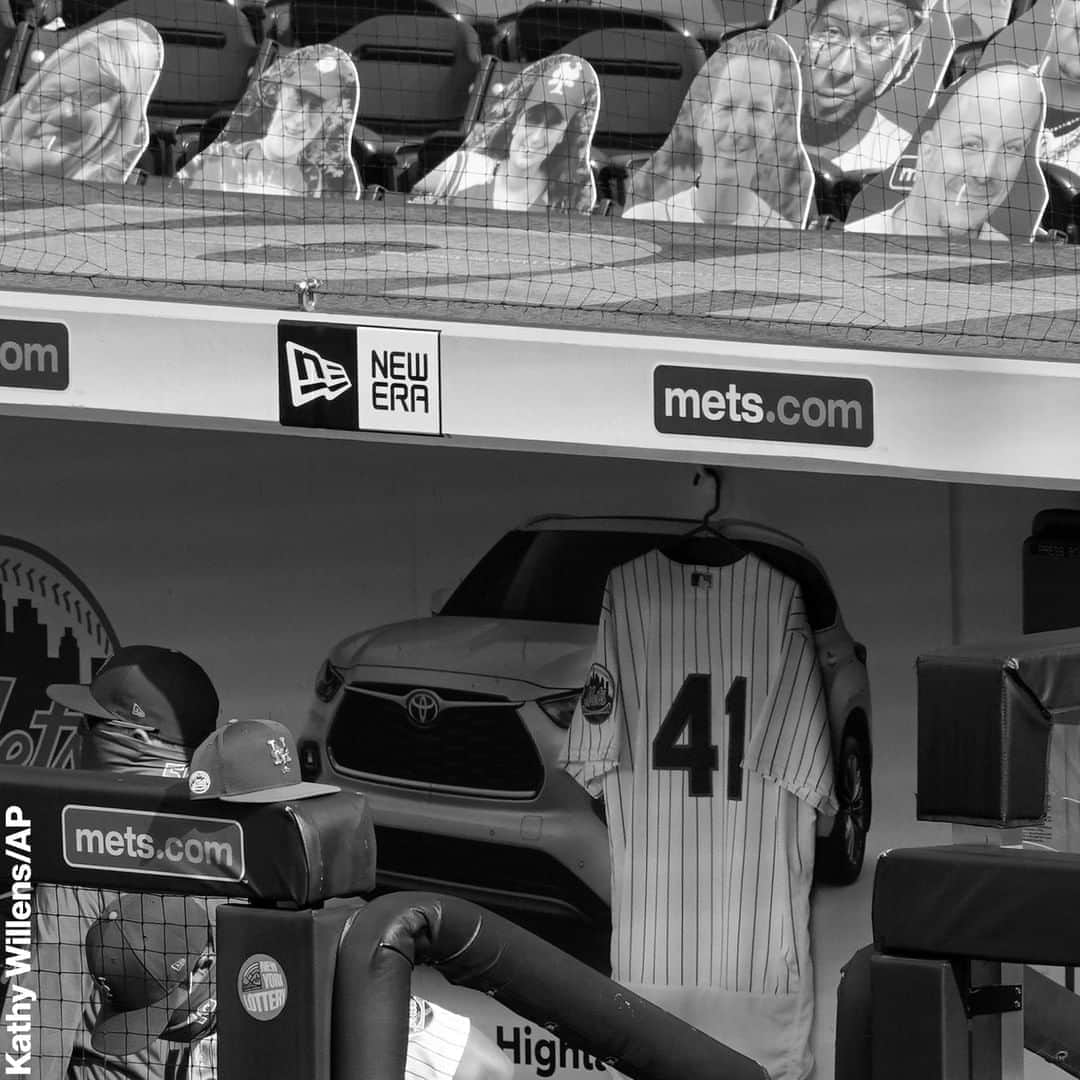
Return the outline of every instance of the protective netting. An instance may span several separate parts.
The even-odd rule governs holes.
[[[4,225],[0,262],[14,285],[44,274],[217,290],[289,290],[299,278],[320,278],[322,293],[354,308],[375,298],[417,309],[433,302],[623,315],[657,315],[764,325],[799,324],[848,337],[876,330],[963,335],[1030,347],[1075,340],[1080,196],[1080,0],[820,0],[605,0],[603,4],[452,0],[274,0],[242,7],[210,0],[39,1],[0,16],[7,43],[0,92],[0,179]]]
[[[0,980],[0,994],[7,1023],[1,1043],[8,1061],[22,1061],[23,1052],[31,1053],[30,1074],[41,1080],[100,1080],[104,1077],[151,1077],[157,1080],[213,1080],[216,1076],[216,977],[214,923],[221,900],[40,884],[33,889],[25,935],[20,924],[7,923],[7,981]]]

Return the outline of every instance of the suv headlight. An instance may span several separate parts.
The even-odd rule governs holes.
[[[318,673],[315,684],[315,694],[320,701],[327,703],[332,700],[343,684],[344,678],[342,672],[326,660]]]
[[[560,728],[564,730],[568,729],[571,723],[574,712],[581,695],[581,691],[571,691],[539,699],[537,703],[547,716]]]

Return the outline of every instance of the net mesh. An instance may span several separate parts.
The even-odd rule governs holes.
[[[33,891],[26,936],[7,923],[7,983],[0,983],[6,1021],[3,1050],[18,1060],[23,1049],[16,1040],[25,1033],[37,1080],[99,1080],[123,1077],[163,1080],[215,1080],[217,1073],[214,923],[219,901],[39,883]]]
[[[70,282],[229,299],[291,292],[296,281],[317,278],[330,310],[382,309],[603,322],[664,323],[727,334],[793,330],[845,341],[916,342],[947,337],[1024,352],[1062,353],[1076,339],[1076,242],[1080,235],[1080,2],[1074,0],[845,0],[633,0],[605,4],[443,0],[333,0],[236,6],[212,0],[122,0],[37,1],[5,15],[0,117],[1,264],[14,284]]]

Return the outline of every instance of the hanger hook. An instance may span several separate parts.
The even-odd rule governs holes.
[[[708,479],[712,481],[713,487],[713,499],[711,507],[703,514],[702,525],[708,525],[712,517],[719,511],[721,499],[722,485],[722,474],[718,468],[710,466],[701,466],[694,477],[694,485],[700,483],[702,479]]]

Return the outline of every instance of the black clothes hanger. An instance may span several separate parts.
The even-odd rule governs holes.
[[[688,532],[661,546],[659,550],[666,557],[679,563],[699,565],[720,566],[729,565],[745,557],[747,552],[721,533],[712,523],[712,518],[719,511],[722,481],[719,470],[711,467],[703,467],[694,477],[695,486],[704,478],[712,480],[714,489],[713,503],[705,513],[700,524]]]

